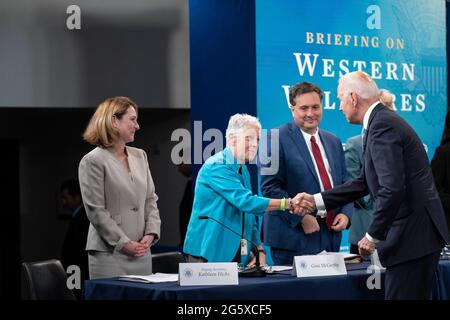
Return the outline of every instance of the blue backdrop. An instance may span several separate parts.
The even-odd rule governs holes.
[[[378,1],[356,0],[331,1],[319,0],[257,0],[256,6],[257,115],[265,128],[273,128],[290,121],[292,117],[288,106],[287,93],[288,87],[303,80],[318,84],[325,93],[323,104],[324,112],[321,127],[338,135],[342,141],[361,132],[361,126],[348,124],[339,107],[336,88],[340,75],[357,70],[365,71],[375,79],[380,88],[386,88],[394,94],[396,111],[416,129],[426,148],[430,159],[439,143],[447,105],[445,0],[439,0],[395,0]],[[348,250],[348,239],[344,234],[341,250]]]

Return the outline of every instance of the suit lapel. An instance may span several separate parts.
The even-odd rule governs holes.
[[[317,175],[309,149],[305,141],[304,137],[300,131],[300,129],[296,126],[294,122],[289,123],[289,128],[290,136],[297,148],[301,156],[307,165],[311,173],[314,177],[315,178],[318,185],[320,185],[319,179]]]
[[[135,180],[136,179],[135,175],[138,171],[137,170],[138,164],[133,152],[130,152],[129,148],[127,146],[126,148],[128,156],[128,163],[130,170],[127,175],[128,175],[128,179],[127,180],[129,185],[132,190],[136,191],[137,192],[132,192],[132,195],[134,198],[135,203],[139,203],[137,188],[139,187]]]

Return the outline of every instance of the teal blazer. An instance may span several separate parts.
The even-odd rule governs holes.
[[[242,232],[243,213],[245,218],[244,233],[244,238],[250,239],[258,245],[261,244],[258,226],[254,215],[262,215],[269,204],[269,199],[252,194],[249,172],[245,165],[239,165],[228,147],[206,160],[199,172],[195,187],[193,206],[192,212],[185,239],[183,251],[188,254],[204,258],[211,262],[231,262],[235,256],[240,246],[240,236]],[[211,219],[199,220],[198,216],[211,216],[236,232],[235,234]],[[248,263],[248,254],[240,262]],[[249,242],[247,246],[249,252],[252,246]],[[239,174],[239,167],[242,167],[241,174]]]

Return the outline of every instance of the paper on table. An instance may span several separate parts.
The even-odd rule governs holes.
[[[156,274],[148,275],[128,275],[119,277],[119,280],[132,281],[142,282],[149,283],[154,283],[173,282],[178,281],[178,274],[158,273],[154,273]]]
[[[291,266],[270,266],[270,269],[274,272],[279,272],[283,271],[292,270],[293,267]]]

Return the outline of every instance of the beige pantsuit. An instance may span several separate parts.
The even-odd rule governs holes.
[[[91,224],[89,228],[86,249],[89,253],[89,266],[90,278],[110,277],[128,274],[151,274],[152,270],[150,253],[143,257],[131,257],[119,252],[124,244],[131,240],[140,241],[145,234],[156,234],[155,239],[159,239],[161,222],[156,202],[158,198],[156,194],[148,163],[146,154],[143,150],[131,147],[126,147],[130,171],[115,156],[112,148],[108,149],[97,147],[83,157],[79,165],[79,178],[81,191],[86,212]]]

